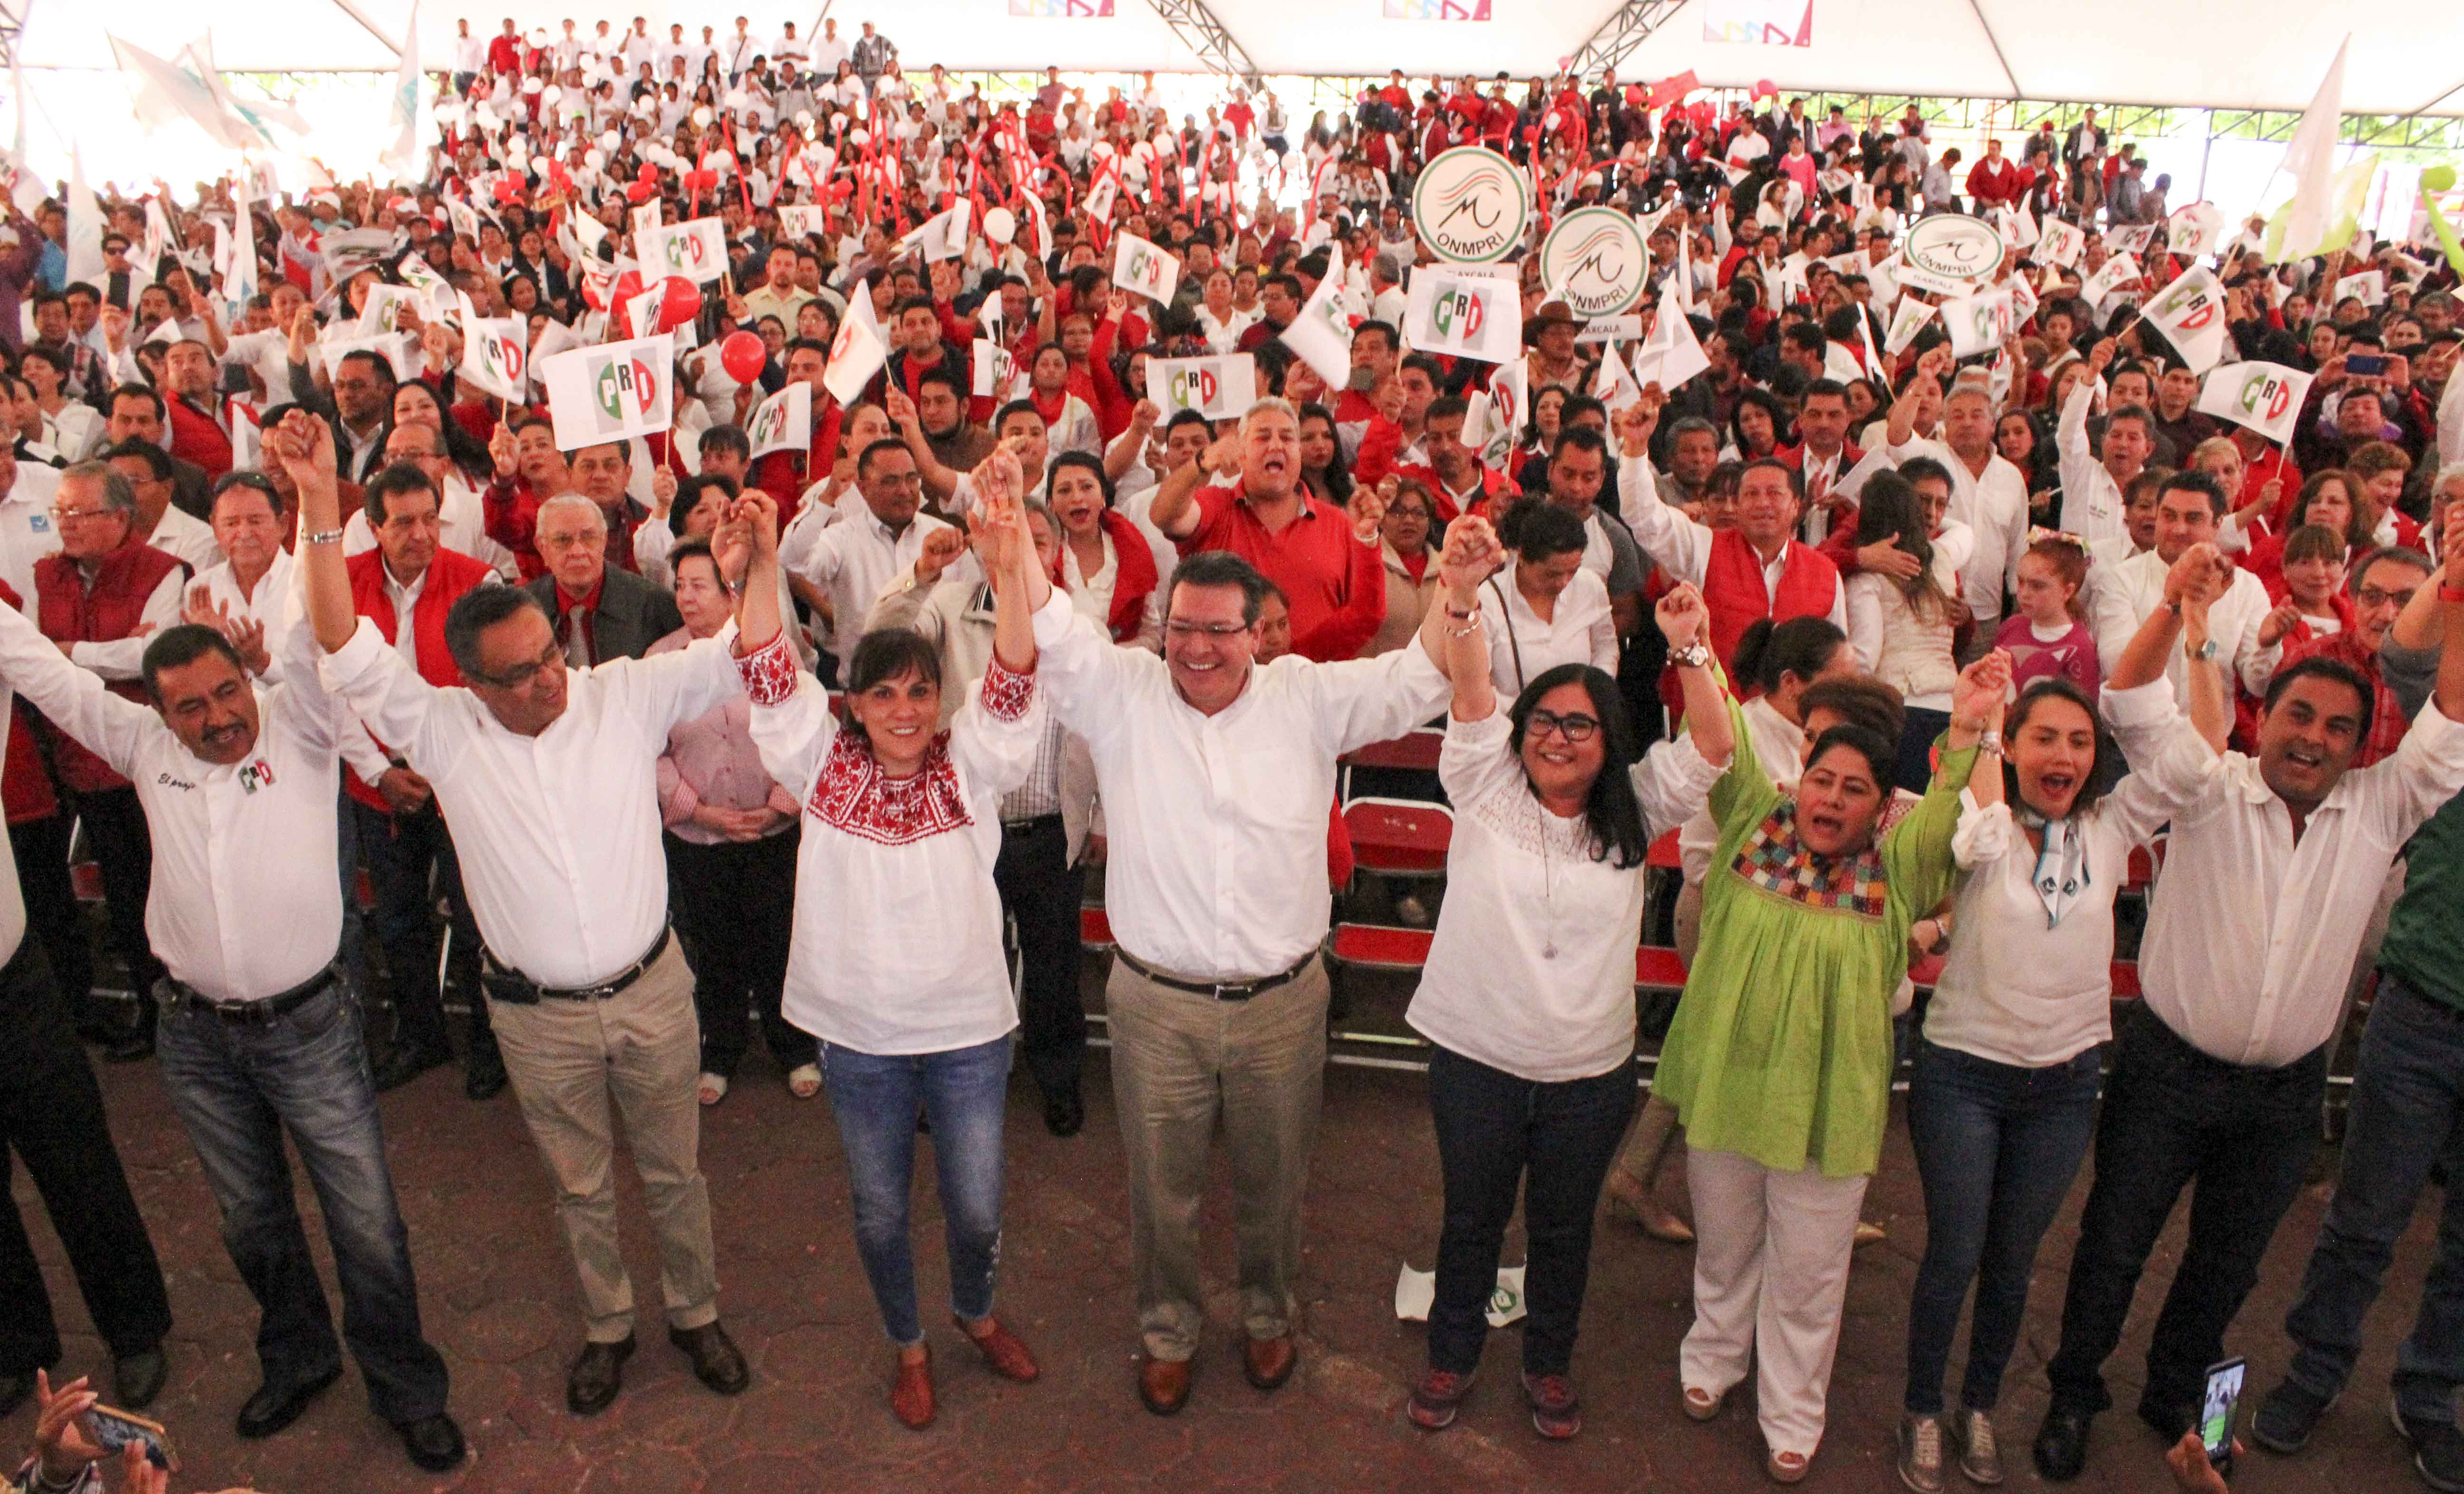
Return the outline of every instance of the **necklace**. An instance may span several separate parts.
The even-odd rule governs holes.
[[[1554,918],[1553,896],[1553,866],[1551,854],[1550,814],[1544,806],[1534,802],[1539,816],[1539,842],[1544,873],[1544,942],[1543,956],[1545,960],[1554,960],[1557,952],[1553,937]]]

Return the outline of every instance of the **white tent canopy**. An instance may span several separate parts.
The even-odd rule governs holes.
[[[2464,6],[2321,7],[2272,0],[1812,0],[1812,46],[1801,48],[1705,42],[1702,12],[1712,0],[1687,0],[1618,67],[1620,77],[1647,79],[1693,69],[1706,85],[1772,81],[1781,89],[2299,110],[2347,31],[2353,32],[2344,108],[2360,114],[2464,114]],[[1383,0],[1213,0],[1214,11],[1266,75],[1512,74],[1517,79],[1555,70],[1615,11],[1608,0],[1494,0],[1491,22],[1388,20]],[[28,68],[110,68],[104,27],[159,51],[210,29],[217,63],[228,72],[391,69],[395,54],[336,0],[251,1],[118,0],[110,7],[35,0],[18,49]],[[955,69],[1194,70],[1197,59],[1144,0],[1117,0],[1111,18],[1049,19],[1011,15],[1009,0],[904,0],[897,6],[832,3],[844,35],[872,18],[897,42],[910,72],[937,61]],[[642,13],[660,36],[671,20],[731,32],[737,6],[576,0],[432,0],[419,8],[423,63],[446,66],[457,17],[484,36],[512,15],[525,32],[574,16],[585,35],[604,15],[616,30]],[[409,0],[351,0],[351,8],[396,40],[410,11]],[[810,29],[815,12],[762,5],[750,11],[756,35],[774,36],[785,19]]]

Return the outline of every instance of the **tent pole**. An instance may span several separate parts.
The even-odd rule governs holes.
[[[392,39],[361,11],[353,0],[333,0],[337,7],[365,29],[399,58],[404,50],[403,46]]]
[[[1969,0],[1971,11],[1985,33],[2011,86],[2014,106],[2022,92],[1991,24],[1983,14],[1979,0]]]

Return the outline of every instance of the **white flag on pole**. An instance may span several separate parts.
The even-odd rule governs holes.
[[[672,425],[672,340],[663,335],[562,352],[538,362],[538,373],[545,386],[556,444],[563,450],[666,430]]]
[[[405,33],[405,40],[391,96],[387,126],[390,141],[381,160],[406,178],[421,175],[423,151],[419,124],[426,80],[419,67],[418,0],[413,0]]]
[[[528,363],[526,325],[520,319],[482,319],[468,317],[465,322],[465,344],[460,375],[492,395],[516,403],[527,402],[528,394]]]
[[[2340,130],[2345,57],[2351,36],[2346,35],[2310,104],[2305,109],[2277,171],[2294,178],[2295,190],[2282,221],[2282,233],[2266,256],[2270,262],[2304,258],[2322,251],[2329,231],[2335,200],[2335,154]]]
[[[1505,470],[1529,412],[1529,367],[1519,357],[1500,365],[1490,382],[1485,424],[1482,430],[1481,460],[1487,466]]]
[[[1656,315],[1651,332],[1633,357],[1632,376],[1639,386],[1658,385],[1665,392],[1672,392],[1686,381],[1709,368],[1709,363],[1687,319],[1665,307]]]
[[[2201,266],[2175,279],[2146,304],[2144,314],[2170,341],[2193,372],[2204,373],[2223,361],[2228,343],[2223,289],[2211,271]]]
[[[1640,399],[1641,391],[1624,360],[1614,345],[1604,347],[1591,394],[1601,402],[1613,416]]]
[[[656,279],[678,275],[699,283],[718,279],[729,272],[724,225],[719,218],[713,216],[652,230],[646,235],[636,231],[636,247],[646,279]]]
[[[868,289],[858,285],[849,298],[850,313],[841,324],[825,372],[825,385],[844,407],[856,405],[868,384],[886,363],[887,347],[869,312]],[[857,306],[864,306],[864,315],[857,315]]]
[[[972,366],[971,396],[998,401],[1004,400],[1015,377],[1014,362],[1009,352],[996,341],[979,338],[972,341]],[[989,304],[998,304],[996,298]]]
[[[775,450],[808,450],[812,438],[812,392],[809,384],[796,380],[762,401],[752,413],[746,430],[754,459]]]
[[[1139,236],[1126,232],[1116,235],[1111,279],[1115,287],[1144,296],[1161,306],[1171,303],[1181,267],[1177,258]]]
[[[1949,337],[1953,357],[1963,358],[1994,350],[2008,338],[2013,325],[2012,294],[2005,289],[1946,302],[1937,308]]]
[[[1161,408],[1166,419],[1184,409],[1194,409],[1211,420],[1235,418],[1246,412],[1256,400],[1255,360],[1251,354],[1238,354],[1176,360],[1149,359],[1147,365],[1146,397]]]
[[[1353,326],[1342,301],[1342,250],[1340,244],[1330,244],[1328,271],[1293,322],[1281,333],[1279,339],[1334,388],[1342,388],[1350,377]]]
[[[2210,371],[2203,382],[2195,409],[2247,427],[2274,441],[2287,444],[2293,435],[2314,375],[2269,363],[2246,362],[2221,365]]]

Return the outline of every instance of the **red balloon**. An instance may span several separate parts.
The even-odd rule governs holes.
[[[1755,82],[1750,96],[1757,99],[1768,97],[1776,99],[1778,92],[1776,85],[1771,79],[1764,78]]]
[[[522,184],[518,178],[509,175],[497,178],[493,193],[498,202],[508,204],[516,202],[521,195]]]
[[[644,293],[646,285],[638,270],[627,270],[617,278],[611,293],[611,310],[622,307]]]
[[[724,371],[739,384],[753,384],[766,364],[766,348],[758,335],[748,330],[738,330],[729,335],[719,345],[719,357]]]
[[[694,282],[679,275],[670,275],[661,282],[661,298],[656,324],[657,331],[668,331],[691,321],[700,312],[702,301],[700,291]]]
[[[646,180],[639,180],[627,185],[626,195],[630,202],[636,205],[646,203],[657,193],[657,187],[655,183]]]
[[[637,180],[655,184],[659,174],[658,167],[650,162],[645,161],[638,165]]]
[[[1699,129],[1709,129],[1717,121],[1717,111],[1715,105],[1709,101],[1704,100],[1689,105],[1687,112],[1695,127]]]

